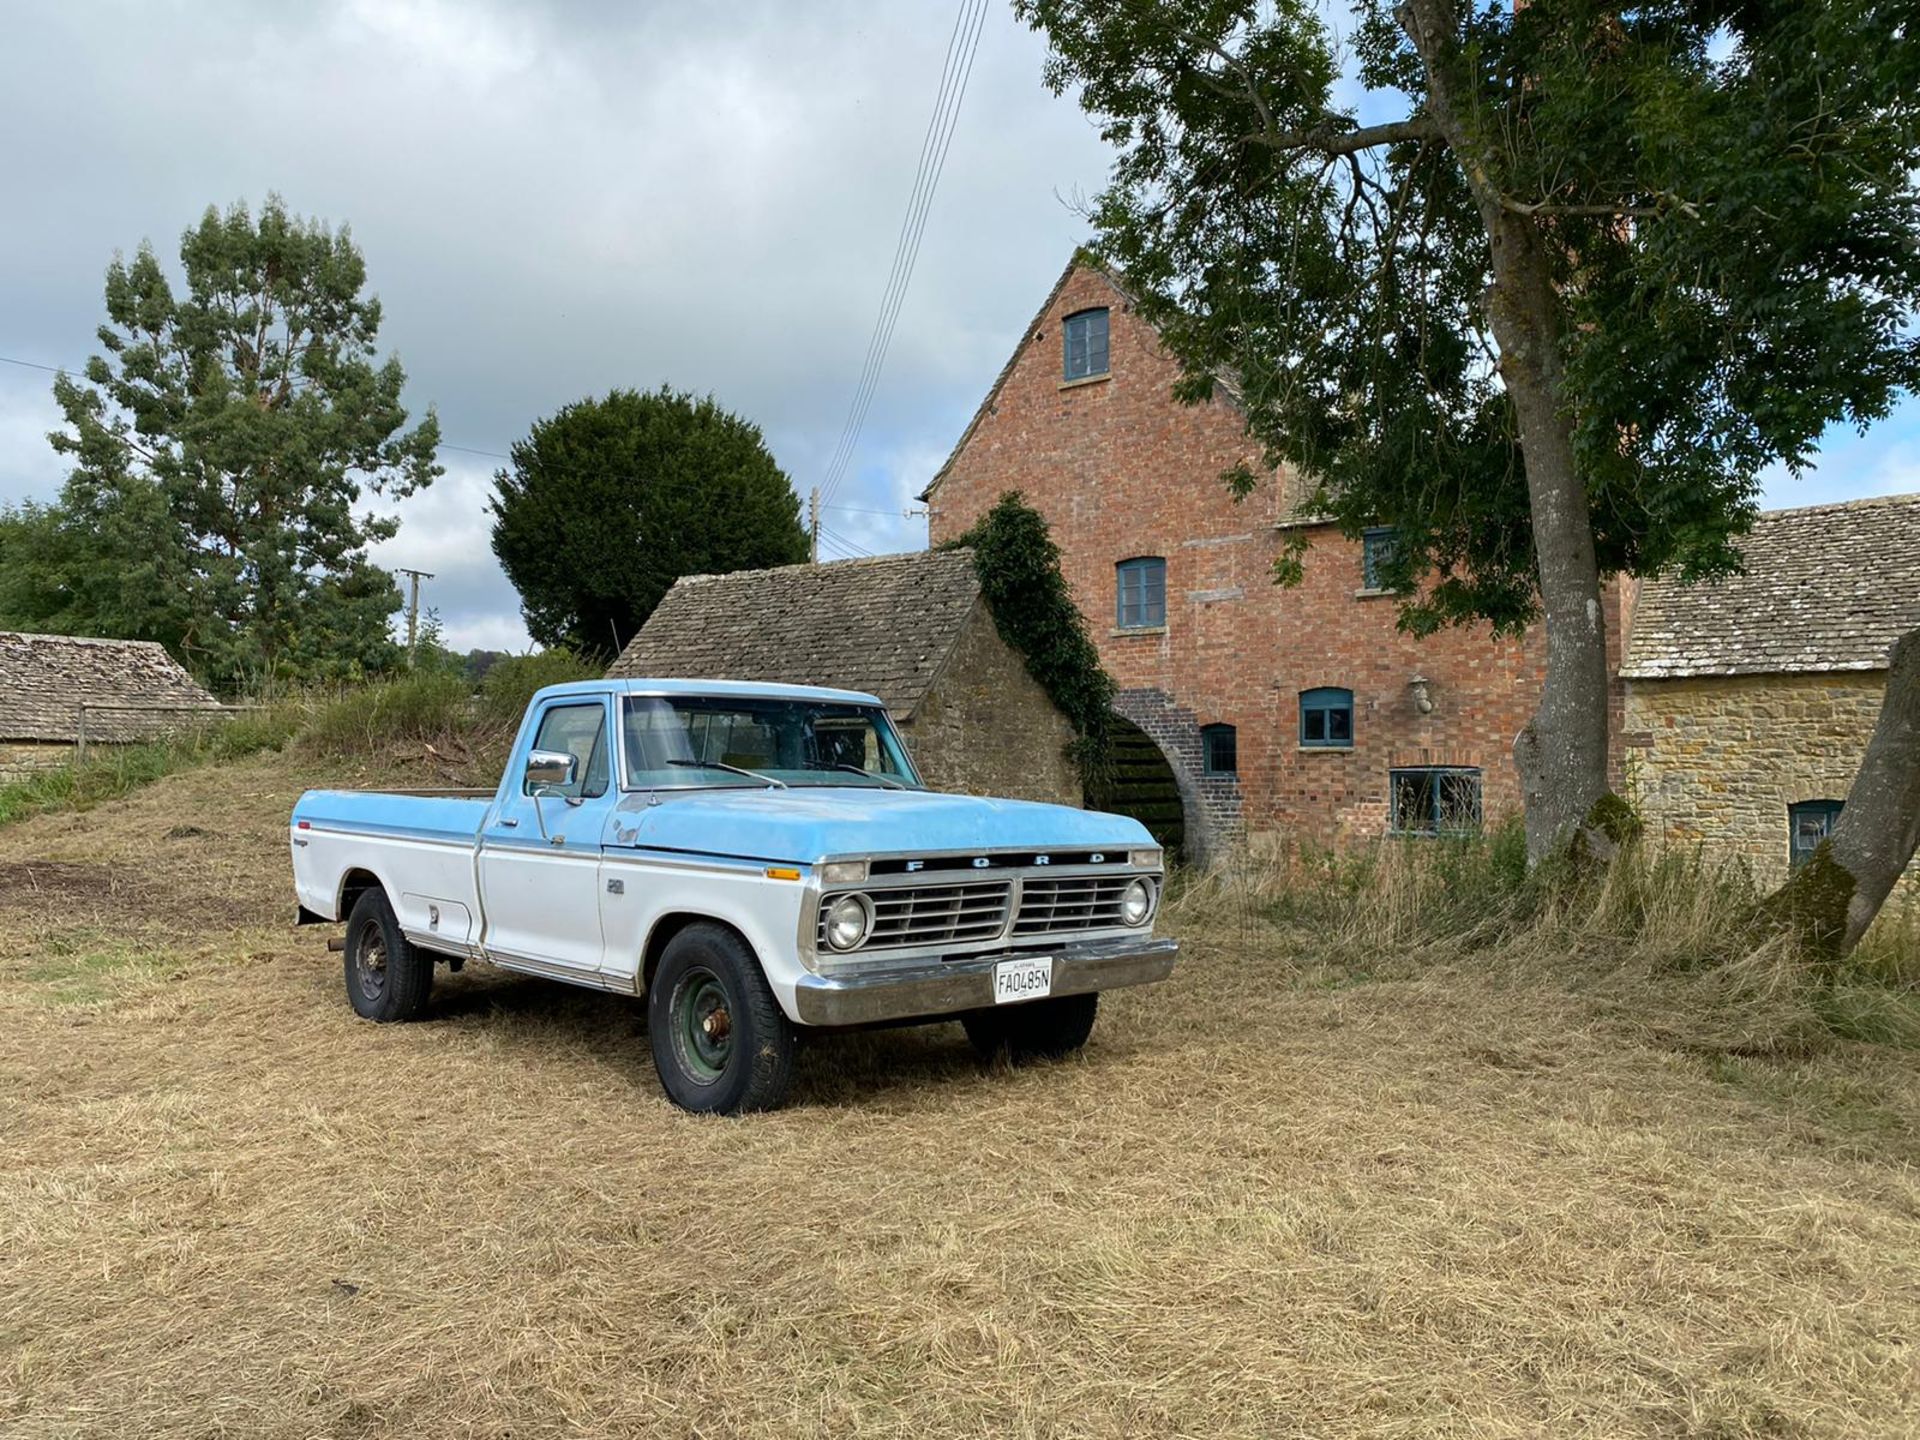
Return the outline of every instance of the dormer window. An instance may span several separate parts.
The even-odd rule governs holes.
[[[1109,369],[1109,312],[1106,307],[1081,311],[1067,317],[1064,323],[1064,379],[1068,382],[1105,375]]]

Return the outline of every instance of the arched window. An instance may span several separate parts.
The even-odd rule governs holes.
[[[1117,563],[1116,569],[1116,623],[1119,628],[1130,629],[1162,627],[1166,622],[1166,563],[1164,557],[1137,557]]]
[[[1230,724],[1219,723],[1201,727],[1203,773],[1212,776],[1237,776],[1237,730]]]
[[[1066,318],[1064,323],[1063,356],[1064,380],[1070,381],[1104,375],[1109,371],[1109,311],[1105,308],[1083,310]]]
[[[1348,688],[1320,687],[1300,692],[1300,745],[1308,747],[1351,748],[1354,738],[1352,693]]]
[[[1810,858],[1821,842],[1829,837],[1844,807],[1844,801],[1829,799],[1819,799],[1789,805],[1790,865],[1796,868]]]

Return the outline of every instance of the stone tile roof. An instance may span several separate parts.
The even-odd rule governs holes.
[[[897,717],[906,718],[923,698],[961,632],[980,592],[970,550],[941,550],[680,579],[608,672],[614,677],[689,677],[812,684],[860,690],[877,695]]]
[[[1764,513],[1741,544],[1746,573],[1691,587],[1663,579],[1645,583],[1638,598],[1621,674],[1633,679],[1718,675],[1884,669],[1894,640],[1920,625],[1920,493]]]
[[[194,681],[158,643],[0,631],[0,740],[71,742],[77,738],[78,705],[219,708],[215,698]],[[87,738],[107,742],[141,740],[177,727],[185,717],[179,710],[153,710],[147,713],[131,710],[88,711]]]

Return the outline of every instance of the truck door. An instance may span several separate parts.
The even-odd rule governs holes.
[[[560,696],[546,702],[534,721],[532,749],[571,754],[576,760],[572,782],[536,796],[524,779],[525,753],[515,754],[503,802],[495,809],[483,833],[479,862],[486,951],[506,964],[594,982],[604,953],[599,902],[601,843],[607,817],[619,797],[613,779],[608,696]]]

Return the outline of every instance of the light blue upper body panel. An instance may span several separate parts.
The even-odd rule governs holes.
[[[667,696],[762,697],[772,699],[811,700],[833,703],[879,705],[883,702],[869,693],[832,688],[767,682],[634,677],[569,682],[543,688],[532,698],[535,705],[554,697],[613,693]]]
[[[989,849],[1124,848],[1156,844],[1140,822],[1123,816],[1035,802],[853,786],[660,792],[658,805],[644,791],[624,796],[606,838],[609,845],[741,856],[811,864],[828,857],[902,853],[972,852]]]
[[[894,789],[853,782],[845,786],[799,784],[786,788],[720,785],[611,793],[594,805],[603,846],[812,864],[831,856],[973,852],[992,849],[1122,849],[1155,845],[1146,827],[1131,818],[1050,804]],[[476,846],[490,812],[519,789],[503,780],[494,800],[368,791],[311,791],[301,797],[292,818],[314,826]],[[533,697],[529,715],[554,698],[632,694],[760,697],[880,706],[872,694],[819,687],[731,681],[635,678],[576,682],[544,688]],[[525,721],[505,774],[519,775],[530,739]]]
[[[324,829],[355,830],[474,846],[482,823],[493,802],[482,797],[415,795],[373,791],[318,790],[304,793],[293,810],[294,823],[305,821]]]

